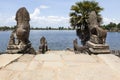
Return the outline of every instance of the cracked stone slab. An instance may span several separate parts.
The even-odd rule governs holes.
[[[33,59],[35,55],[31,54],[26,54],[22,55],[17,61],[20,62],[29,62],[33,60],[31,59]]]
[[[28,63],[22,62],[14,62],[10,64],[5,67],[6,70],[10,70],[19,71],[24,71],[27,67]]]
[[[21,54],[4,54],[0,55],[0,68],[1,68],[7,65],[11,62],[15,60],[21,56],[23,55]]]

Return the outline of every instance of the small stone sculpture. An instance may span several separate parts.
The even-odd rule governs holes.
[[[82,52],[80,53],[86,52],[87,48],[87,46],[79,46],[76,38],[74,41],[73,39],[73,43],[74,51],[77,52]]]
[[[47,42],[45,37],[43,36],[40,40],[39,52],[44,54],[47,50],[48,52],[48,47]]]

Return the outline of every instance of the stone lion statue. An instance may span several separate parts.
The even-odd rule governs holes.
[[[17,38],[23,43],[24,43],[24,44],[29,42],[29,38],[30,28],[30,23],[29,25],[30,18],[29,14],[25,7],[20,8],[18,11],[17,11],[15,20],[17,21],[17,25],[16,34]]]
[[[98,21],[97,20],[97,16],[95,12],[96,11],[92,11],[89,15],[88,21],[89,25],[88,28],[89,26],[90,34],[90,41],[94,43],[100,44],[104,44],[106,40],[107,32],[106,30],[102,29],[99,25]]]
[[[29,13],[25,7],[23,7],[17,10],[19,11],[16,12],[16,16],[15,20],[17,21],[17,25],[16,25],[15,29],[11,35],[9,43],[7,50],[8,53],[23,53],[36,54],[36,53],[34,49],[31,45],[31,42],[29,40],[30,27],[29,20],[30,22],[30,18]],[[16,39],[15,37],[16,35]],[[17,44],[16,42],[17,40]]]
[[[15,19],[17,22],[16,34],[17,38],[19,41],[18,48],[19,46],[19,52],[24,52],[22,53],[26,52],[24,53],[36,54],[35,50],[34,49],[31,45],[30,41],[29,40],[30,27],[29,20],[30,22],[30,18],[29,13],[25,7],[23,7],[19,9],[16,13],[16,18]]]

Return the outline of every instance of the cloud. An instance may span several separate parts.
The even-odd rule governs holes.
[[[68,27],[70,25],[69,22],[69,17],[59,16],[53,16],[55,15],[47,16],[42,16],[40,15],[41,11],[41,8],[37,7],[39,8],[35,8],[33,12],[34,13],[30,13],[30,17],[31,19],[30,23],[32,27],[48,27],[46,26],[50,27],[49,26],[53,27],[57,27],[61,26]],[[16,25],[15,16],[12,16],[8,18],[9,17],[3,16],[1,13],[0,15],[0,26],[12,26]],[[120,23],[120,19],[109,18],[103,17],[103,24],[110,24],[108,23],[113,22],[117,24]]]
[[[40,8],[36,8],[33,13],[30,14],[31,20],[31,25],[34,27],[44,27],[49,26],[54,27],[65,26],[69,26],[69,18],[68,17],[58,16],[52,16],[54,15],[48,16],[42,16],[40,15],[40,11],[41,9]]]
[[[15,16],[8,17],[4,15],[0,15],[0,26],[14,26],[15,24]]]
[[[48,6],[44,5],[40,5],[39,9],[40,8],[41,9],[45,9],[50,8]]]
[[[9,18],[6,20],[6,23],[15,23],[15,16],[13,16]]]
[[[30,14],[30,17],[33,18],[38,17],[40,15],[40,11],[39,8],[36,8],[32,14]]]
[[[120,19],[108,18],[104,17],[103,20],[103,24],[110,24],[108,23],[113,22],[117,24],[120,23]]]
[[[57,27],[61,26],[68,27],[69,25],[69,18],[68,17],[60,16],[56,16],[52,15],[48,16],[43,16],[39,13],[43,13],[41,11],[41,9],[46,9],[50,7],[43,5],[42,5],[39,7],[35,8],[33,12],[31,13],[30,14],[31,22],[30,20],[30,25],[33,27],[48,27],[46,26],[51,27],[49,26],[53,27]],[[1,15],[0,16],[0,26],[4,26],[4,25],[8,26],[12,26],[16,25],[15,16],[12,16],[8,18],[9,17],[5,17]]]
[[[48,15],[44,16],[43,14],[44,14],[41,10],[45,9],[46,10],[51,7],[44,5],[40,5],[39,7],[35,8],[33,12],[29,14],[31,15],[30,16],[31,20],[30,23],[32,27],[47,27],[45,26],[57,27],[61,26],[68,27],[70,25],[69,22],[69,17],[61,16],[53,16],[55,15],[46,16]],[[4,25],[8,26],[12,26],[16,25],[15,16],[16,15],[9,17],[8,18],[9,15],[0,14],[0,26],[6,26]],[[103,17],[103,24],[109,24],[110,22],[119,23],[120,23],[120,19],[109,18]],[[41,14],[42,12],[42,15]]]

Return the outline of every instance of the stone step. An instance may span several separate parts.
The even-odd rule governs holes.
[[[15,50],[7,50],[5,51],[9,54],[11,54],[15,53],[15,54],[20,50],[16,49],[13,49]]]
[[[92,48],[89,48],[90,52],[94,53],[95,54],[106,54],[110,53],[110,50],[106,49],[104,50],[96,50]]]
[[[109,46],[106,44],[95,44],[89,41],[88,40],[87,44],[89,47],[97,49],[109,49]]]
[[[110,49],[102,48],[91,48],[97,51],[108,50]]]

